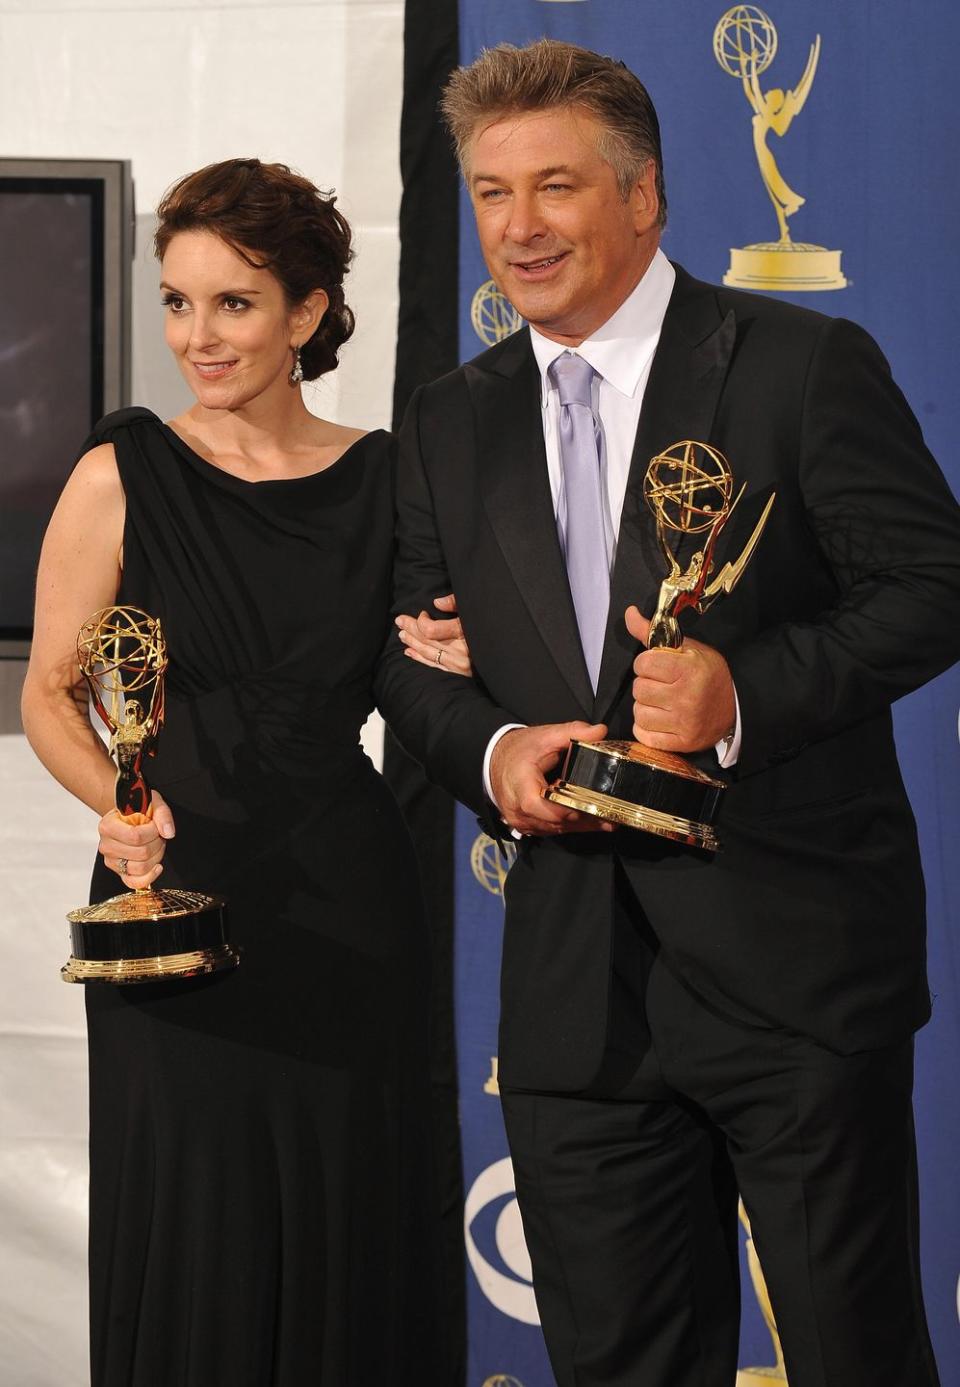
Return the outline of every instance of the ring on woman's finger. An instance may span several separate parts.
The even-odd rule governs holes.
[[[438,666],[441,665],[442,659],[444,652],[442,648],[437,652],[436,662]]]
[[[125,857],[121,857],[117,859],[117,873],[122,876],[127,874],[129,866],[128,859]]]

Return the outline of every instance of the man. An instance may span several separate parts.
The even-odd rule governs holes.
[[[742,1193],[782,1337],[790,1387],[929,1387],[937,1381],[920,1298],[911,1103],[912,1032],[927,1019],[922,882],[914,827],[895,759],[889,705],[955,658],[960,617],[960,517],[876,345],[855,325],[694,281],[658,250],[665,209],[658,125],[646,91],[622,64],[546,39],[522,50],[499,46],[455,74],[444,96],[491,276],[530,326],[413,397],[401,444],[397,610],[425,615],[384,658],[378,700],[399,738],[458,798],[523,836],[507,884],[499,1067],[504,1111],[546,1342],[560,1387],[733,1387],[738,1319],[736,1193]],[[684,438],[719,447],[746,493],[723,534],[724,558],[739,555],[772,491],[777,493],[765,534],[735,593],[689,622],[680,651],[642,649],[664,568],[641,487],[648,459]],[[567,741],[607,732],[730,766],[715,856],[632,830],[610,831],[541,797]],[[430,672],[433,596],[454,591],[476,671],[473,682]]]

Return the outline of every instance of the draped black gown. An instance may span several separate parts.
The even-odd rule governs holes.
[[[91,441],[113,443],[127,502],[120,601],[160,616],[169,646],[166,723],[146,776],[172,806],[177,826],[159,883],[225,895],[233,941],[243,952],[239,969],[197,981],[87,987],[91,1104],[91,1302],[93,1387],[363,1387],[434,1382],[435,1226],[426,1047],[428,963],[411,845],[393,797],[359,746],[358,732],[371,707],[371,674],[388,622],[393,535],[390,439],[381,431],[367,435],[324,472],[296,479],[247,483],[205,461],[148,411],[132,408],[107,417]],[[91,897],[97,901],[124,888],[98,858]]]

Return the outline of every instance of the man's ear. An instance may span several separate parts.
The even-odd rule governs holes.
[[[318,288],[310,293],[304,301],[293,310],[290,316],[291,328],[301,342],[305,342],[313,335],[323,318],[329,305],[329,297],[325,290]]]
[[[657,225],[659,213],[659,200],[656,187],[656,166],[653,159],[649,159],[638,176],[630,193],[630,199],[633,209],[635,228],[638,234],[643,234]]]

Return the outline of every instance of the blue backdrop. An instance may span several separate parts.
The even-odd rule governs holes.
[[[760,87],[796,87],[816,35],[822,36],[819,64],[807,103],[783,139],[769,138],[785,180],[807,199],[790,223],[792,238],[841,251],[846,288],[783,297],[861,323],[878,339],[957,493],[960,470],[952,444],[960,432],[954,324],[960,298],[957,246],[960,187],[950,172],[960,140],[956,79],[960,16],[954,0],[930,0],[911,8],[875,0],[770,0],[764,5],[780,44]],[[759,174],[742,84],[723,71],[713,53],[713,30],[728,6],[713,0],[460,0],[461,62],[501,40],[521,44],[542,35],[567,39],[622,58],[647,84],[661,119],[669,216],[663,248],[696,276],[717,282],[728,268],[730,249],[777,238],[776,219]],[[469,1387],[549,1387],[553,1382],[538,1327],[495,1088],[497,985],[502,927],[501,864],[467,812],[458,808],[456,836],[456,981],[468,1255]],[[896,707],[900,758],[919,824],[927,880],[933,1020],[918,1038],[916,1101],[921,1178],[924,1288],[943,1385],[960,1382],[958,1311],[960,1208],[955,1185],[960,1126],[955,1077],[960,1046],[960,972],[957,942],[960,808],[958,733],[960,674],[955,670]],[[487,281],[466,196],[461,197],[461,356],[473,357],[509,315],[509,307],[476,292]],[[745,1275],[741,1365],[773,1363],[771,1345]]]

